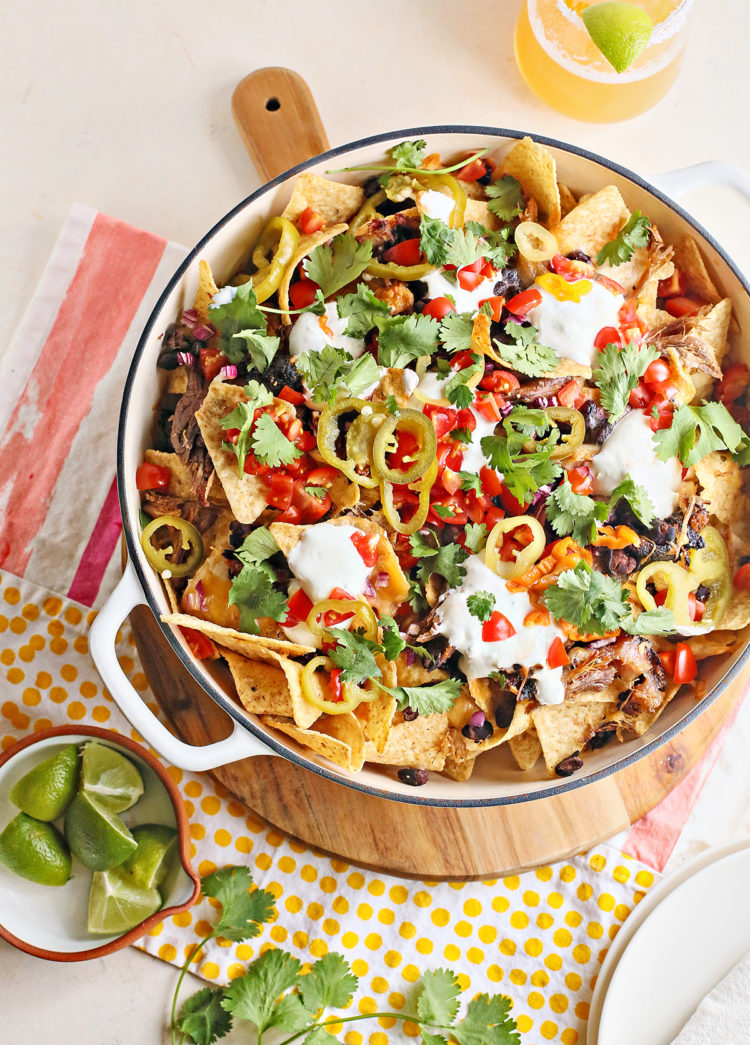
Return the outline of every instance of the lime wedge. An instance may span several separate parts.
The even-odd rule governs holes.
[[[42,821],[51,821],[60,817],[74,796],[78,779],[79,758],[77,746],[72,743],[33,768],[14,784],[9,793],[10,801],[29,816]]]
[[[69,880],[71,871],[71,857],[61,833],[51,824],[37,820],[21,812],[8,824],[0,835],[0,861],[16,874],[33,882],[49,886],[62,886]]]
[[[130,760],[114,749],[96,742],[90,742],[84,745],[81,778],[81,789],[87,796],[95,799],[101,807],[113,813],[118,813],[128,809],[136,803],[143,793],[143,782],[139,772]]]
[[[142,888],[158,888],[166,878],[172,866],[177,848],[177,832],[175,828],[164,825],[148,824],[133,827],[132,834],[138,845],[137,849],[121,866],[121,870],[130,876],[133,883]]]
[[[636,5],[619,0],[609,0],[586,8],[580,13],[586,29],[595,45],[619,74],[630,67],[647,46],[654,28],[653,21],[644,9]]]
[[[110,935],[121,934],[128,931],[162,907],[161,897],[155,888],[140,888],[120,867],[109,870],[96,872],[93,877],[89,895],[87,929],[89,933]]]
[[[83,792],[78,792],[68,808],[64,823],[65,837],[71,850],[84,866],[93,871],[107,870],[122,863],[137,849],[137,843],[119,816],[102,807],[98,800]]]

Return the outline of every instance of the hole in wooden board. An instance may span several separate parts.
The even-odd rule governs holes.
[[[269,111],[274,112],[279,110],[281,106],[280,102],[277,97],[272,97],[267,100],[265,108]]]

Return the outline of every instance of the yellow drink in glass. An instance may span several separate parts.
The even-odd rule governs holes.
[[[641,0],[635,5],[646,11],[654,22],[654,30],[647,46],[627,70],[617,73],[591,39],[579,14],[597,0],[524,0],[515,33],[515,53],[519,68],[529,87],[546,103],[569,116],[582,120],[604,122],[626,119],[645,111],[662,98],[677,76],[686,40],[688,16],[693,0]]]

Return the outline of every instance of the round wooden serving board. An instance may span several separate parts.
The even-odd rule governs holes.
[[[274,827],[312,846],[358,864],[396,874],[439,879],[502,876],[573,855],[622,830],[649,811],[681,781],[706,750],[743,694],[747,677],[739,677],[691,726],[651,755],[602,780],[565,793],[515,805],[460,809],[426,807],[376,798],[337,784],[277,756],[258,756],[219,768],[210,772],[233,796]],[[267,180],[329,146],[308,86],[297,74],[285,69],[262,69],[245,78],[234,92],[231,110],[260,175]],[[168,720],[182,739],[197,746],[223,739],[230,731],[230,720],[183,668],[147,607],[137,607],[130,618],[145,673]]]

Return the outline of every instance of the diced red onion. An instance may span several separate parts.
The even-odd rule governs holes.
[[[216,333],[216,328],[210,323],[197,325],[193,330],[194,335],[198,340],[207,341]]]
[[[376,594],[375,589],[369,579],[366,579],[364,584],[363,593],[369,597],[374,597]]]
[[[198,581],[194,589],[186,594],[182,601],[183,608],[190,612],[203,611],[205,608],[205,596],[202,581]]]
[[[195,358],[190,352],[184,351],[178,351],[177,356],[177,361],[179,365],[183,366],[187,366],[191,365],[195,362]]]
[[[390,576],[388,572],[384,571],[380,571],[376,576],[374,582],[375,588],[385,587],[390,581]]]
[[[182,323],[191,329],[200,321],[200,315],[196,309],[188,309],[183,312],[182,319]]]
[[[220,377],[230,379],[236,378],[238,373],[237,366],[232,364],[230,364],[222,367],[220,371]]]
[[[545,484],[537,490],[532,499],[531,504],[532,508],[548,497],[551,492],[551,487],[549,484]]]
[[[485,712],[479,710],[472,715],[469,720],[469,724],[476,727],[482,727],[485,723],[486,719]]]
[[[416,655],[413,649],[407,647],[405,654],[406,665],[412,666],[416,661]]]
[[[505,406],[500,408],[500,413],[503,418],[507,417],[513,410],[513,404],[506,404]]]

